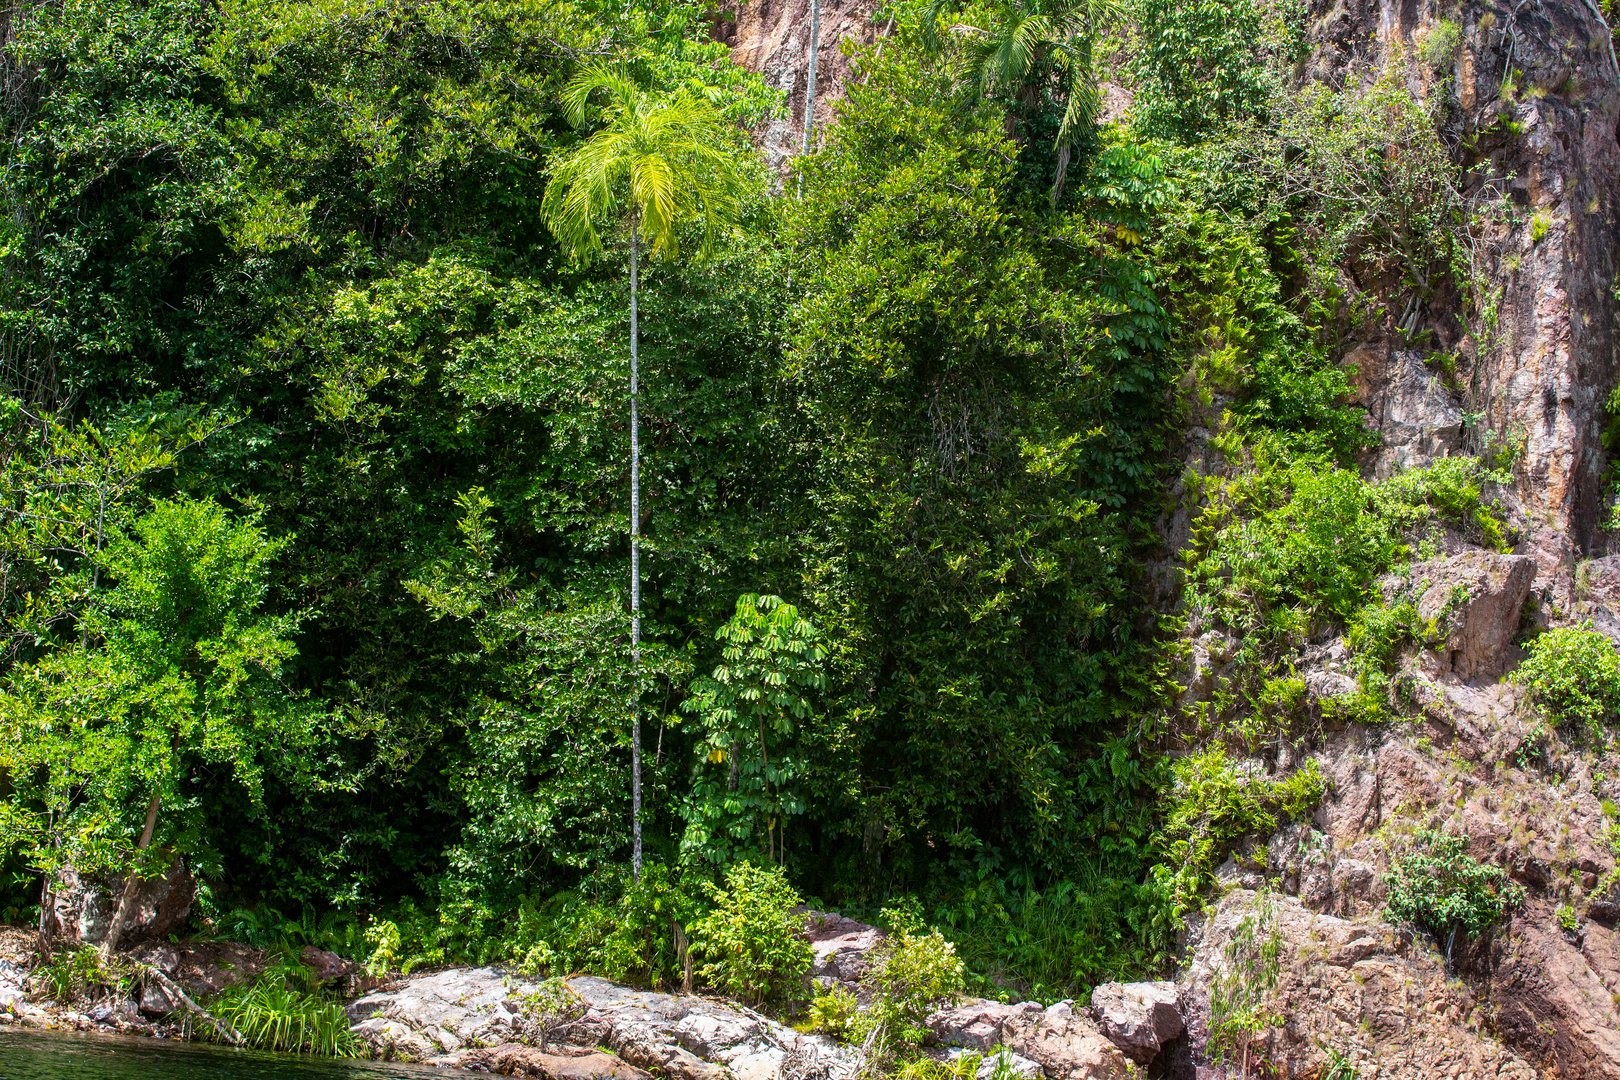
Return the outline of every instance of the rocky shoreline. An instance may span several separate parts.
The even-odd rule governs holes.
[[[355,1038],[370,1058],[486,1073],[580,1080],[844,1080],[861,1072],[861,1050],[820,1035],[804,1033],[742,1005],[705,996],[640,990],[586,975],[548,983],[493,967],[453,968],[398,977],[368,988],[330,955],[307,949],[306,963],[328,965],[322,976],[351,982],[347,1009]],[[1140,1074],[1184,1029],[1173,982],[1100,986],[1089,1008],[1066,1001],[1050,1006],[965,999],[929,1018],[940,1059],[981,1054],[980,1077],[995,1073],[1059,1080],[1110,1080]],[[66,1006],[42,998],[28,983],[35,938],[25,930],[0,930],[0,1026],[184,1039],[188,1026],[173,1019],[173,1003],[149,983],[126,999]],[[129,955],[161,971],[190,994],[201,996],[255,975],[266,965],[264,953],[238,944],[193,942],[146,944]],[[817,984],[857,990],[868,952],[882,940],[882,931],[835,915],[809,919]]]

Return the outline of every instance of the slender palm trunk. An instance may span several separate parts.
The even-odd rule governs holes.
[[[809,153],[811,146],[816,99],[817,63],[819,48],[819,22],[820,0],[812,0],[809,53],[807,68],[807,83],[803,143],[803,153]]]
[[[630,526],[631,534],[631,634],[632,668],[631,708],[632,722],[632,783],[633,877],[639,883],[642,867],[642,835],[641,732],[639,708],[640,672],[640,506],[639,473],[640,464],[638,399],[639,387],[638,356],[638,238],[636,221],[632,218],[630,225],[631,254],[630,273],[630,436],[631,492]]]
[[[139,888],[140,879],[133,867],[126,878],[119,902],[111,920],[101,950],[104,955],[109,956],[115,952],[122,936]],[[143,852],[150,846],[160,805],[160,796],[154,793],[150,798],[143,829],[137,844],[137,853]]]

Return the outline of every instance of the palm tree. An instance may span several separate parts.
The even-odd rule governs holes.
[[[620,69],[595,66],[582,70],[566,87],[561,98],[567,120],[582,129],[594,113],[592,99],[600,99],[600,125],[588,138],[555,160],[541,208],[548,229],[575,260],[583,262],[603,250],[598,221],[614,218],[626,228],[629,242],[630,382],[631,690],[633,871],[638,882],[642,868],[640,684],[641,630],[640,544],[641,532],[639,419],[638,318],[639,257],[644,240],[653,258],[668,259],[678,255],[682,227],[696,226],[700,253],[707,255],[724,229],[737,222],[749,183],[728,135],[728,126],[709,103],[689,93],[663,94],[644,88]]]
[[[1051,198],[1054,207],[1061,196],[1071,155],[1080,134],[1095,124],[1100,105],[1093,67],[1093,46],[1100,31],[1120,16],[1117,0],[1001,0],[988,10],[983,26],[959,23],[949,28],[965,41],[964,76],[973,90],[986,96],[1002,94],[1015,99],[1026,112],[1034,108],[1039,94],[1039,80],[1056,75],[1065,107],[1056,138],[1057,160]],[[926,42],[937,49],[941,43],[936,32],[939,20],[956,5],[954,0],[934,0],[927,10],[924,26]]]

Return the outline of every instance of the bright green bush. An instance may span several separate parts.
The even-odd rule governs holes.
[[[807,975],[813,955],[800,917],[792,911],[803,902],[780,867],[763,868],[742,862],[728,870],[723,886],[710,886],[713,908],[691,926],[692,948],[698,977],[713,989],[756,1006],[769,1002],[786,1003],[801,1000],[808,995]]]
[[[1384,879],[1389,891],[1384,915],[1393,923],[1411,925],[1429,933],[1446,946],[1449,957],[1453,940],[1459,932],[1469,937],[1477,937],[1524,902],[1525,888],[1511,881],[1502,868],[1481,863],[1467,853],[1467,836],[1451,836],[1431,829],[1418,832],[1409,851],[1395,859]]]
[[[1620,653],[1606,635],[1585,626],[1553,629],[1538,636],[1526,645],[1527,657],[1511,678],[1526,689],[1532,705],[1547,721],[1555,726],[1580,729],[1599,741],[1620,712]]]
[[[856,1020],[855,1031],[863,1036],[876,1032],[875,1042],[891,1053],[900,1053],[921,1046],[930,1036],[925,1020],[932,1011],[954,999],[964,988],[966,971],[953,946],[935,929],[904,928],[892,934],[876,951],[865,980],[873,995],[866,1011]]]

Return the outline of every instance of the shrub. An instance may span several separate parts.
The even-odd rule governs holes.
[[[806,976],[813,956],[800,919],[792,912],[802,901],[779,867],[762,868],[747,862],[729,868],[723,886],[709,886],[714,907],[692,926],[692,947],[699,978],[716,990],[758,1006],[768,1001],[787,1002],[802,1000],[807,994]]]
[[[857,999],[852,992],[840,985],[826,990],[818,989],[811,1003],[809,1011],[809,1021],[811,1029],[837,1039],[844,1039],[852,1034],[857,1017]]]
[[[1608,726],[1620,711],[1620,654],[1606,635],[1585,626],[1554,629],[1541,634],[1526,646],[1528,657],[1513,674],[1513,681],[1526,688],[1532,706],[1554,726],[1582,728],[1593,738],[1601,741]]]
[[[875,1042],[891,1052],[918,1047],[930,1036],[925,1020],[933,1010],[955,998],[965,987],[965,968],[952,945],[938,931],[907,928],[891,935],[877,950],[865,980],[873,993],[868,1009],[858,1020],[856,1030],[864,1036],[876,1032]]]
[[[73,949],[65,949],[52,954],[31,972],[31,982],[47,997],[61,1004],[71,1004],[102,1000],[122,1000],[129,997],[138,979],[136,968],[120,956],[105,957],[95,946],[84,946]]]
[[[1511,881],[1502,868],[1483,864],[1466,853],[1467,836],[1451,836],[1432,829],[1418,832],[1410,851],[1396,859],[1385,879],[1389,894],[1384,915],[1391,922],[1415,926],[1445,943],[1448,959],[1457,932],[1476,938],[1525,901],[1525,888]]]

